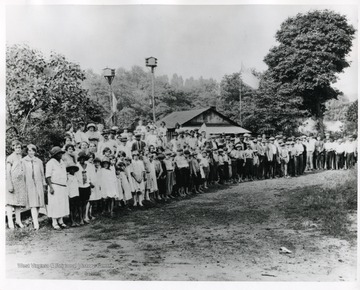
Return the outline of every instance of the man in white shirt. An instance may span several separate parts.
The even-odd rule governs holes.
[[[354,165],[354,157],[355,149],[353,140],[352,136],[349,136],[344,144],[345,149],[345,153],[346,167],[347,169],[351,169]]]
[[[267,159],[267,165],[266,172],[267,178],[275,178],[275,164],[276,160],[277,148],[274,143],[275,139],[274,137],[270,137],[267,144],[265,151]]]
[[[324,143],[325,157],[325,165],[327,170],[333,170],[335,169],[334,162],[334,155],[335,157],[334,151],[335,147],[334,144],[333,139],[326,139],[326,142]]]
[[[125,137],[120,137],[120,144],[118,144],[117,150],[117,154],[119,154],[121,152],[125,153],[126,157],[131,158],[132,158],[131,150],[127,145],[127,141],[129,140]]]
[[[337,170],[345,168],[344,167],[344,160],[345,148],[345,144],[344,144],[342,139],[338,139],[337,142],[337,144],[335,148],[336,158],[336,168]]]
[[[311,171],[314,169],[313,162],[313,158],[315,149],[315,145],[316,141],[313,136],[311,136],[306,138],[305,144],[307,152],[306,169],[306,170]]]
[[[116,140],[109,139],[109,130],[104,129],[102,133],[104,140],[99,143],[98,148],[98,154],[101,158],[103,155],[103,150],[107,147],[111,149],[112,154],[116,155],[117,145]]]

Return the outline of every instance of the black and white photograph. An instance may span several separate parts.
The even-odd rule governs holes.
[[[218,3],[120,4],[95,1],[85,5],[24,1],[14,6],[9,1],[4,7],[5,24],[4,55],[3,141],[4,259],[5,280],[10,281],[98,281],[225,282],[337,282],[335,288],[358,287],[358,161],[358,7],[355,1],[315,4],[280,4]]]

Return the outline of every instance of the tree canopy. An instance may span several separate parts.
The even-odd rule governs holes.
[[[307,110],[314,116],[321,120],[325,109],[324,103],[328,100],[336,98],[341,92],[331,86],[337,79],[337,74],[343,72],[344,69],[351,64],[345,58],[351,50],[355,32],[354,26],[348,24],[346,17],[328,10],[321,11],[317,10],[304,14],[299,14],[294,17],[288,19],[282,23],[280,29],[276,34],[276,39],[280,44],[270,49],[264,60],[269,67],[268,72],[274,80],[288,86],[289,90],[288,97],[302,97],[302,107]]]

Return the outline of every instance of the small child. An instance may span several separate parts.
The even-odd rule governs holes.
[[[114,201],[118,193],[117,192],[117,182],[115,174],[116,173],[112,171],[110,167],[110,160],[108,157],[104,157],[101,163],[102,168],[101,170],[101,174],[100,189],[105,200],[107,212],[110,216],[113,216]]]
[[[124,162],[120,162],[118,165],[120,171],[121,187],[122,185],[123,199],[125,205],[126,205],[128,200],[130,200],[132,197],[131,189],[127,174],[126,173],[126,165]]]
[[[209,171],[210,173],[209,164],[208,156],[206,151],[204,151],[201,153],[200,164],[199,162],[200,167],[200,171],[202,180],[203,186],[204,189],[208,189],[207,182],[207,181],[209,177]]]
[[[93,179],[92,177],[94,187],[91,189],[91,193],[89,201],[90,206],[89,207],[88,213],[88,217],[91,221],[95,219],[94,213],[95,211],[99,212],[101,197],[102,199],[100,188],[100,181],[101,175],[100,177],[101,169],[101,162],[100,158],[96,157],[93,162],[94,164],[94,174]]]
[[[70,211],[70,217],[71,225],[72,227],[79,226],[79,225],[80,224],[75,221],[77,216],[79,216],[80,205],[79,198],[79,187],[77,178],[75,175],[76,172],[79,171],[79,167],[74,163],[69,163],[66,167],[67,173],[68,171],[67,178],[67,185],[69,197]]]
[[[121,175],[120,177],[121,170],[119,166],[116,166],[115,168],[116,172],[116,176],[117,184],[118,195],[115,199],[115,200],[118,204],[118,206],[121,206],[121,201],[123,201],[123,197],[124,193],[123,192],[123,188],[121,182]]]
[[[131,175],[135,191],[134,198],[134,208],[138,205],[143,208],[143,203],[142,203],[145,190],[145,185],[144,181],[146,181],[146,175],[143,161],[139,159],[139,154],[137,151],[133,151],[132,156],[133,154],[132,170]]]

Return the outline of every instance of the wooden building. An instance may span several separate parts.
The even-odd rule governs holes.
[[[173,133],[175,130],[176,123],[180,125],[182,129],[187,130],[191,130],[198,129],[201,133],[201,131],[205,131],[207,136],[221,134],[240,134],[249,133],[251,132],[243,128],[238,124],[222,114],[216,111],[215,107],[208,107],[200,109],[184,111],[179,111],[171,113],[163,118],[157,122],[158,126],[162,121],[164,121],[168,130],[168,138],[172,138]]]

